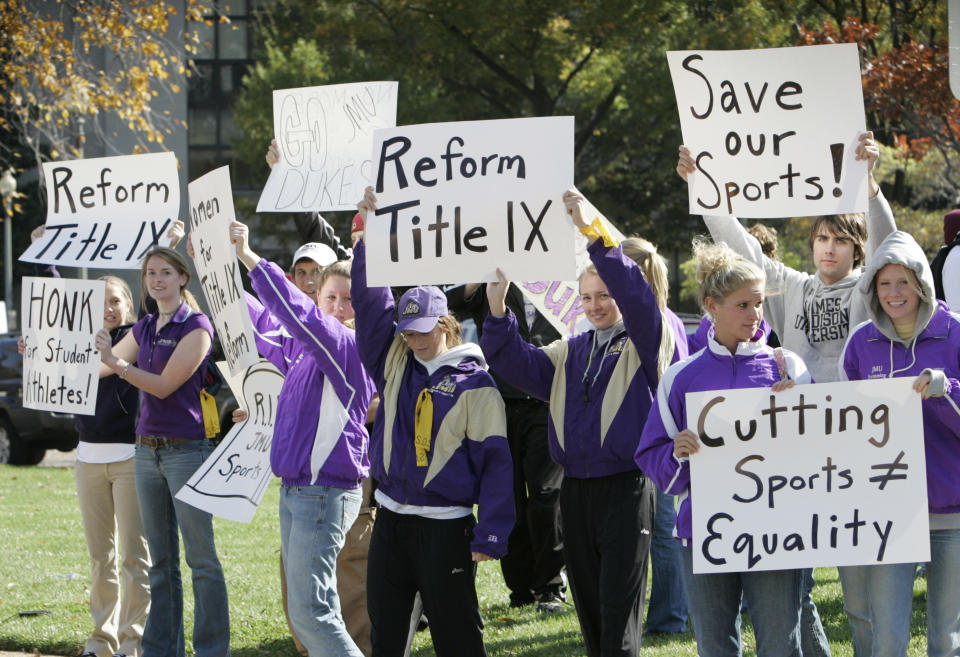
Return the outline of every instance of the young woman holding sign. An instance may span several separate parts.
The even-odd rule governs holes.
[[[361,360],[374,378],[381,399],[371,440],[371,463],[379,508],[371,542],[368,567],[368,606],[371,620],[374,657],[404,654],[415,593],[420,592],[438,657],[485,656],[479,607],[474,581],[475,562],[502,557],[515,519],[512,463],[507,442],[504,405],[477,345],[460,343],[460,326],[448,312],[445,294],[436,287],[416,287],[406,291],[396,306],[389,287],[367,288],[365,243],[362,237],[354,247],[352,290]],[[364,218],[377,202],[370,187],[358,207]],[[479,521],[474,520],[473,507],[479,503]]]
[[[229,612],[225,581],[215,547],[211,515],[173,497],[213,450],[205,431],[200,395],[209,361],[213,335],[212,325],[186,287],[190,277],[186,261],[176,251],[165,247],[152,247],[145,256],[141,272],[142,296],[154,299],[158,312],[145,314],[115,346],[106,328],[96,335],[96,346],[102,357],[101,377],[113,373],[141,390],[135,461],[137,494],[152,562],[150,570],[151,607],[142,639],[143,654],[159,657],[184,657],[185,651],[178,526],[183,539],[188,564],[192,570],[195,610],[193,646],[197,657],[225,657],[229,655]]]
[[[490,313],[483,325],[482,346],[493,367],[509,383],[550,404],[549,448],[552,458],[565,469],[560,498],[564,557],[588,656],[635,655],[639,652],[648,558],[654,519],[655,488],[632,460],[659,376],[685,341],[678,341],[640,267],[609,237],[598,218],[591,225],[583,215],[585,198],[571,189],[562,197],[574,223],[590,240],[588,252],[593,263],[579,279],[581,302],[594,330],[557,341],[541,349],[524,342],[518,333],[517,318],[505,308],[506,278],[498,271],[499,282],[486,284]]]
[[[312,655],[363,656],[345,628],[337,588],[337,557],[362,503],[361,481],[368,476],[366,413],[374,393],[373,383],[366,374],[357,351],[355,332],[343,324],[353,315],[348,296],[341,294],[350,281],[329,268],[330,275],[319,274],[320,306],[298,286],[288,280],[279,266],[261,258],[250,249],[248,226],[236,221],[230,225],[230,241],[236,245],[238,259],[245,265],[259,300],[247,294],[247,306],[253,321],[258,350],[284,373],[271,446],[271,468],[282,480],[280,507],[281,543],[290,618],[297,637]]]
[[[740,606],[742,592],[748,596],[759,657],[800,657],[801,570],[791,570],[693,575],[689,456],[700,449],[697,435],[686,427],[685,393],[707,390],[769,386],[776,392],[811,380],[804,364],[795,354],[770,348],[760,327],[763,313],[765,278],[762,271],[724,245],[694,242],[701,304],[714,323],[706,347],[695,355],[670,367],[661,379],[654,404],[642,434],[635,460],[663,491],[680,496],[675,535],[682,543],[683,565],[682,576],[700,657],[731,657],[741,655],[740,626]]]
[[[923,433],[926,457],[931,559],[927,569],[927,655],[938,657],[960,654],[960,478],[960,329],[960,317],[935,298],[932,274],[922,249],[908,233],[896,231],[883,240],[856,288],[867,304],[870,321],[855,328],[842,352],[840,376],[848,380],[909,376],[916,377],[912,388],[922,396]],[[853,635],[855,655],[904,656],[910,639],[915,563],[840,567],[846,608]],[[866,618],[854,612],[860,609],[869,610]]]

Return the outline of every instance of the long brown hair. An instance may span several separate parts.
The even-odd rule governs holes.
[[[147,311],[146,300],[148,293],[145,282],[147,269],[147,264],[151,257],[158,256],[168,263],[180,275],[186,276],[186,280],[180,288],[180,297],[194,312],[202,312],[195,298],[187,288],[191,275],[185,258],[172,248],[160,246],[154,246],[147,251],[143,258],[141,268],[141,307]]]

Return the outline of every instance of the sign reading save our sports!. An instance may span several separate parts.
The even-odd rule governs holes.
[[[573,185],[573,117],[548,117],[407,126],[376,131],[374,141],[376,211],[366,218],[367,275],[370,286],[411,285],[493,281],[498,265],[514,280],[570,280],[576,277],[572,223],[563,206],[562,193]]]

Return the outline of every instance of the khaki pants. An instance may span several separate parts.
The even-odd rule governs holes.
[[[94,652],[100,657],[108,657],[116,653],[139,657],[140,643],[150,603],[150,593],[148,573],[150,564],[147,544],[143,531],[134,479],[134,459],[120,462],[101,464],[77,462],[75,468],[78,499],[86,541],[91,560],[90,612],[94,622],[94,630],[86,641],[84,652]],[[118,569],[118,543],[122,554]]]

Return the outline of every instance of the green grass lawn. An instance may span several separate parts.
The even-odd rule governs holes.
[[[70,655],[80,652],[91,624],[88,612],[89,566],[77,504],[72,469],[0,466],[0,649]],[[286,629],[279,596],[278,567],[279,533],[277,514],[278,484],[275,480],[268,490],[261,508],[250,525],[215,519],[217,545],[228,583],[232,630],[232,652],[239,657],[298,657]],[[518,611],[508,607],[508,596],[496,562],[480,563],[478,582],[479,601],[486,621],[485,640],[490,657],[514,655],[553,657],[583,655],[579,628],[572,604],[563,612],[549,617],[538,616],[531,606]],[[814,594],[835,656],[852,656],[850,636],[842,606],[842,597],[836,569],[818,569]],[[697,652],[691,633],[673,637],[647,636],[640,655],[662,657],[695,656]],[[916,582],[910,656],[926,655],[925,624],[925,580]],[[193,608],[188,566],[182,563],[189,653]],[[413,654],[423,657],[433,654],[428,633],[419,633]],[[755,654],[752,634],[747,623],[744,640],[746,656]],[[18,613],[35,609],[50,613],[22,618]]]

